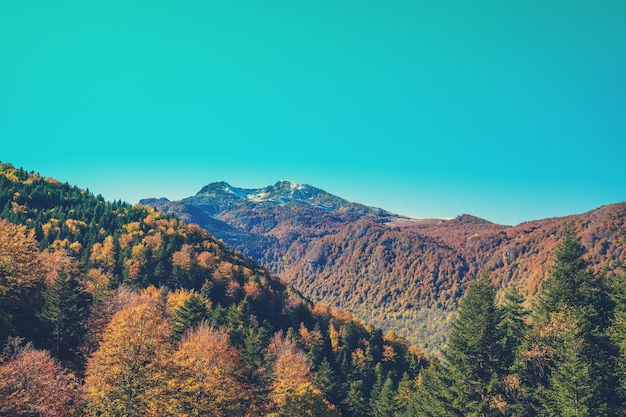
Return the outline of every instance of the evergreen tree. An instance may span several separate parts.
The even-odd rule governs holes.
[[[581,312],[579,319],[586,333],[595,330],[603,330],[607,328],[613,315],[614,306],[604,281],[599,277],[594,276],[589,269],[589,263],[584,257],[586,250],[571,227],[567,231],[565,236],[557,251],[555,263],[551,271],[549,279],[545,282],[542,295],[534,311],[536,321],[546,320],[550,313],[560,311],[565,305]]]
[[[359,380],[356,380],[349,383],[347,394],[343,402],[343,410],[345,415],[355,417],[366,417],[370,415],[369,412],[368,402],[365,398],[363,390],[363,381]]]
[[[45,303],[40,316],[47,325],[50,339],[50,345],[52,352],[61,358],[66,359],[70,357],[78,345],[82,342],[85,332],[83,322],[87,315],[91,299],[90,295],[82,290],[79,282],[71,275],[59,273],[52,284],[46,290],[43,295]]]
[[[502,404],[502,394],[501,381],[506,373],[505,356],[503,351],[504,335],[502,323],[502,312],[495,306],[495,291],[486,274],[482,274],[475,281],[471,283],[459,308],[459,315],[452,325],[448,344],[443,353],[445,360],[443,364],[435,366],[422,373],[416,394],[409,408],[409,416],[482,415],[502,415],[501,410],[496,409],[494,404],[501,404],[499,408],[506,408],[506,404]]]
[[[393,380],[388,376],[385,380],[380,391],[374,396],[372,396],[371,407],[371,415],[374,417],[393,417],[398,410],[395,397],[396,393]]]
[[[611,282],[612,297],[615,303],[615,314],[611,334],[615,345],[619,348],[620,354],[619,358],[618,369],[626,369],[626,270],[622,269],[621,273],[615,274]],[[620,394],[623,399],[626,394],[626,372],[622,372],[620,385],[621,389]],[[622,404],[622,415],[626,415],[626,404]]]
[[[566,310],[561,314],[554,313],[553,325],[558,327],[557,361],[551,372],[549,379],[550,389],[545,391],[544,410],[547,415],[553,417],[581,417],[595,415],[607,415],[606,407],[595,409],[591,408],[594,391],[601,388],[591,373],[591,365],[586,360],[584,352],[585,347],[577,321],[570,310]]]
[[[585,415],[604,416],[615,415],[623,402],[623,397],[619,391],[618,349],[607,333],[614,319],[614,305],[602,276],[596,276],[590,272],[588,262],[584,259],[585,249],[570,227],[558,249],[555,263],[535,311],[533,335],[545,352],[543,364],[535,374],[544,376],[534,381],[534,391],[545,412],[554,415]],[[571,386],[567,381],[576,381],[576,387]]]
[[[232,344],[237,347],[243,346],[246,336],[247,338],[248,329],[251,325],[251,318],[253,315],[252,307],[247,298],[244,298],[240,303],[231,305],[228,309],[226,316],[226,322],[229,329],[229,334]]]
[[[187,330],[197,325],[208,317],[209,313],[208,309],[204,300],[199,294],[193,294],[175,311],[171,320],[172,326],[173,336],[175,340],[180,340]]]
[[[406,417],[440,417],[455,416],[459,415],[457,411],[453,409],[454,394],[451,389],[451,385],[456,383],[449,378],[449,373],[445,367],[437,360],[433,360],[428,368],[423,369],[420,373],[417,380],[416,388],[408,405],[406,413]]]
[[[459,390],[457,403],[460,410],[471,413],[480,411],[488,413],[490,400],[496,393],[499,383],[499,378],[504,374],[503,363],[503,335],[501,323],[502,317],[500,310],[495,306],[495,291],[486,274],[482,274],[475,281],[471,283],[460,306],[458,317],[452,326],[447,347],[444,351],[444,356],[454,379],[458,381],[455,385]]]
[[[415,380],[410,379],[408,373],[404,372],[401,379],[398,384],[397,393],[396,391],[395,402],[397,407],[396,416],[404,416],[406,412],[413,393],[415,390]]]
[[[524,322],[529,312],[523,307],[524,297],[514,285],[505,295],[504,303],[501,307],[502,317],[501,325],[502,333],[502,355],[503,361],[502,366],[507,369],[512,367],[514,363],[516,354],[523,341],[527,326]]]
[[[320,388],[326,397],[332,403],[336,403],[338,398],[339,390],[339,386],[336,375],[329,361],[325,357],[315,372],[316,376],[316,380],[317,384]]]
[[[372,405],[377,402],[382,391],[385,380],[386,379],[383,373],[382,367],[380,363],[376,365],[375,372],[376,377],[375,382],[371,387],[370,391],[369,402],[370,410],[372,409]],[[367,389],[367,385],[365,383],[363,388]]]

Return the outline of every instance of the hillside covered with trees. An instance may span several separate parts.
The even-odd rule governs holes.
[[[478,416],[626,416],[626,280],[623,268],[598,269],[574,224],[556,238],[555,254],[540,293],[529,302],[514,284],[498,297],[499,275],[487,269],[471,282],[460,300],[458,314],[449,318],[450,332],[440,358],[426,358],[395,333],[364,326],[347,312],[312,303],[268,271],[198,228],[144,206],[107,202],[90,192],[4,164],[0,165],[0,337],[0,416],[353,416],[357,417]]]
[[[448,341],[441,361],[436,360],[421,373],[406,416],[617,416],[626,414],[625,368],[626,364],[624,306],[625,273],[608,275],[594,273],[585,255],[586,250],[573,230],[569,229],[558,245],[555,262],[542,292],[531,311],[524,308],[524,298],[515,287],[508,291],[501,304],[496,302],[496,290],[490,277],[485,273],[471,283],[461,303],[458,316],[452,323]]]
[[[0,167],[0,340],[4,347],[0,360],[0,416],[55,416],[78,415],[121,416],[173,415],[276,416],[370,415],[378,402],[377,394],[384,383],[395,387],[413,381],[427,360],[395,334],[364,326],[348,314],[319,304],[315,305],[255,262],[228,248],[200,228],[145,207],[108,202],[81,189],[3,163]]]

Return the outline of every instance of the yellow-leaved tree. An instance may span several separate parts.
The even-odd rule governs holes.
[[[317,417],[336,417],[341,415],[339,411],[325,399],[322,392],[313,382],[313,377],[310,364],[304,352],[300,350],[294,340],[277,332],[272,339],[268,350],[273,359],[273,373],[274,377],[271,396],[273,403],[273,412],[267,417],[283,417],[294,416]]]
[[[216,417],[227,416],[248,416],[257,415],[255,404],[251,389],[243,380],[243,366],[239,353],[229,342],[228,335],[222,330],[218,330],[203,322],[195,329],[184,336],[173,356],[170,364],[171,378],[168,382],[168,392],[166,396],[170,398],[168,414],[180,416],[212,416]]]
[[[103,334],[101,344],[88,361],[86,370],[85,385],[88,415],[104,417],[129,417],[162,416],[168,400],[162,392],[167,381],[167,362],[172,353],[171,330],[156,302],[146,298],[145,303],[124,309],[115,314]]]
[[[34,231],[22,226],[15,225],[3,219],[0,219],[0,343],[4,342],[8,336],[14,335],[32,327],[33,317],[33,304],[40,301],[40,295],[44,280],[44,271],[37,242],[34,237]]]

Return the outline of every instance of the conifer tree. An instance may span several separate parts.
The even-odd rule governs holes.
[[[623,398],[618,389],[618,349],[607,333],[614,319],[614,306],[602,276],[596,276],[590,272],[588,262],[584,259],[585,249],[571,227],[567,232],[557,252],[555,264],[534,312],[532,337],[536,346],[541,346],[544,353],[541,364],[533,373],[539,376],[531,386],[543,412],[549,415],[583,415],[606,416],[615,415],[623,402]],[[567,381],[576,381],[576,387],[571,386]]]
[[[385,417],[394,416],[398,409],[395,398],[395,392],[393,380],[388,375],[384,381],[382,386],[379,392],[372,396],[371,407],[371,415],[374,417]]]
[[[503,335],[501,323],[502,319],[501,313],[495,304],[495,291],[486,274],[482,274],[470,285],[459,309],[459,314],[451,329],[448,344],[444,352],[445,358],[459,389],[458,396],[458,406],[461,410],[465,409],[469,412],[482,411],[486,413],[489,409],[489,403],[499,384],[499,379],[503,374]]]
[[[590,272],[588,262],[584,257],[586,250],[572,228],[570,227],[558,249],[554,265],[551,271],[549,279],[545,282],[542,295],[534,310],[535,320],[539,321],[548,317],[550,313],[560,311],[562,307],[567,306],[580,311],[581,315],[579,319],[586,332],[606,329],[613,315],[614,306],[609,296],[609,292],[603,280]]]
[[[406,417],[434,417],[453,416],[458,414],[453,408],[454,394],[450,387],[456,382],[449,379],[449,373],[438,360],[434,359],[431,363],[429,367],[422,370],[417,379],[415,391],[408,405],[406,413]]]
[[[502,333],[502,350],[503,368],[509,369],[513,366],[516,354],[523,341],[527,326],[524,322],[529,313],[523,306],[524,297],[514,285],[505,295],[504,301],[501,307],[502,317],[501,325]]]
[[[177,309],[175,311],[171,320],[173,336],[175,340],[180,340],[183,335],[187,330],[192,328],[208,317],[209,312],[205,302],[199,294],[194,293]]]
[[[315,373],[317,385],[318,385],[326,397],[328,398],[331,403],[335,403],[338,398],[339,390],[339,384],[335,373],[329,361],[325,358],[324,358]]]
[[[626,269],[622,269],[620,273],[615,274],[611,282],[611,287],[612,297],[615,303],[615,312],[611,335],[615,344],[619,349],[619,356],[618,369],[626,369]],[[623,399],[626,395],[626,371],[620,374],[621,379],[620,388],[620,394]],[[623,415],[626,415],[626,404],[623,404],[621,410]]]
[[[369,412],[368,402],[365,398],[363,390],[363,380],[355,380],[350,382],[346,396],[343,402],[343,408],[347,415],[355,417],[365,417],[370,415]]]
[[[555,333],[558,343],[555,350],[556,355],[556,361],[549,378],[550,389],[545,392],[544,410],[550,417],[581,417],[595,415],[606,415],[607,409],[603,406],[599,409],[593,409],[592,401],[595,391],[601,388],[598,381],[594,379],[591,373],[591,364],[586,360],[584,352],[586,346],[581,334],[579,325],[571,310],[565,307],[561,313],[554,313],[551,325],[557,328]]]
[[[415,380],[409,378],[408,372],[404,372],[401,379],[398,383],[398,387],[395,398],[395,402],[397,407],[396,416],[402,416],[406,415],[407,409],[412,396],[412,394],[415,390]]]
[[[81,289],[80,284],[74,276],[60,272],[44,293],[45,304],[40,317],[47,323],[50,336],[51,351],[61,358],[68,358],[72,352],[82,341],[86,331],[83,322],[87,315],[91,296]]]
[[[440,365],[436,365],[421,374],[421,381],[409,409],[409,415],[414,416],[479,415],[501,415],[500,411],[494,408],[501,398],[501,381],[506,373],[504,364],[502,314],[495,304],[495,291],[486,274],[481,274],[469,287],[459,309],[459,315],[452,325],[448,344],[443,351],[445,362]]]

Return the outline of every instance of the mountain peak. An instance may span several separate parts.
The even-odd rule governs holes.
[[[358,216],[368,215],[379,216],[387,216],[392,215],[383,210],[351,202],[308,184],[301,184],[287,179],[278,181],[273,185],[252,189],[235,187],[225,181],[214,182],[205,186],[194,196],[183,199],[182,203],[194,205],[213,215],[244,205],[266,205],[281,206],[286,204],[319,209],[329,212],[343,211],[353,213]]]
[[[234,195],[241,194],[238,190],[243,190],[232,186],[228,183],[224,181],[220,181],[218,182],[214,182],[207,185],[202,188],[197,194],[198,195],[204,194],[217,195],[226,193],[227,194],[236,194]]]
[[[277,182],[274,186],[277,187],[288,187],[292,189],[297,189],[295,188],[306,186],[306,185],[295,183],[297,182],[295,182],[291,180],[285,179]]]

